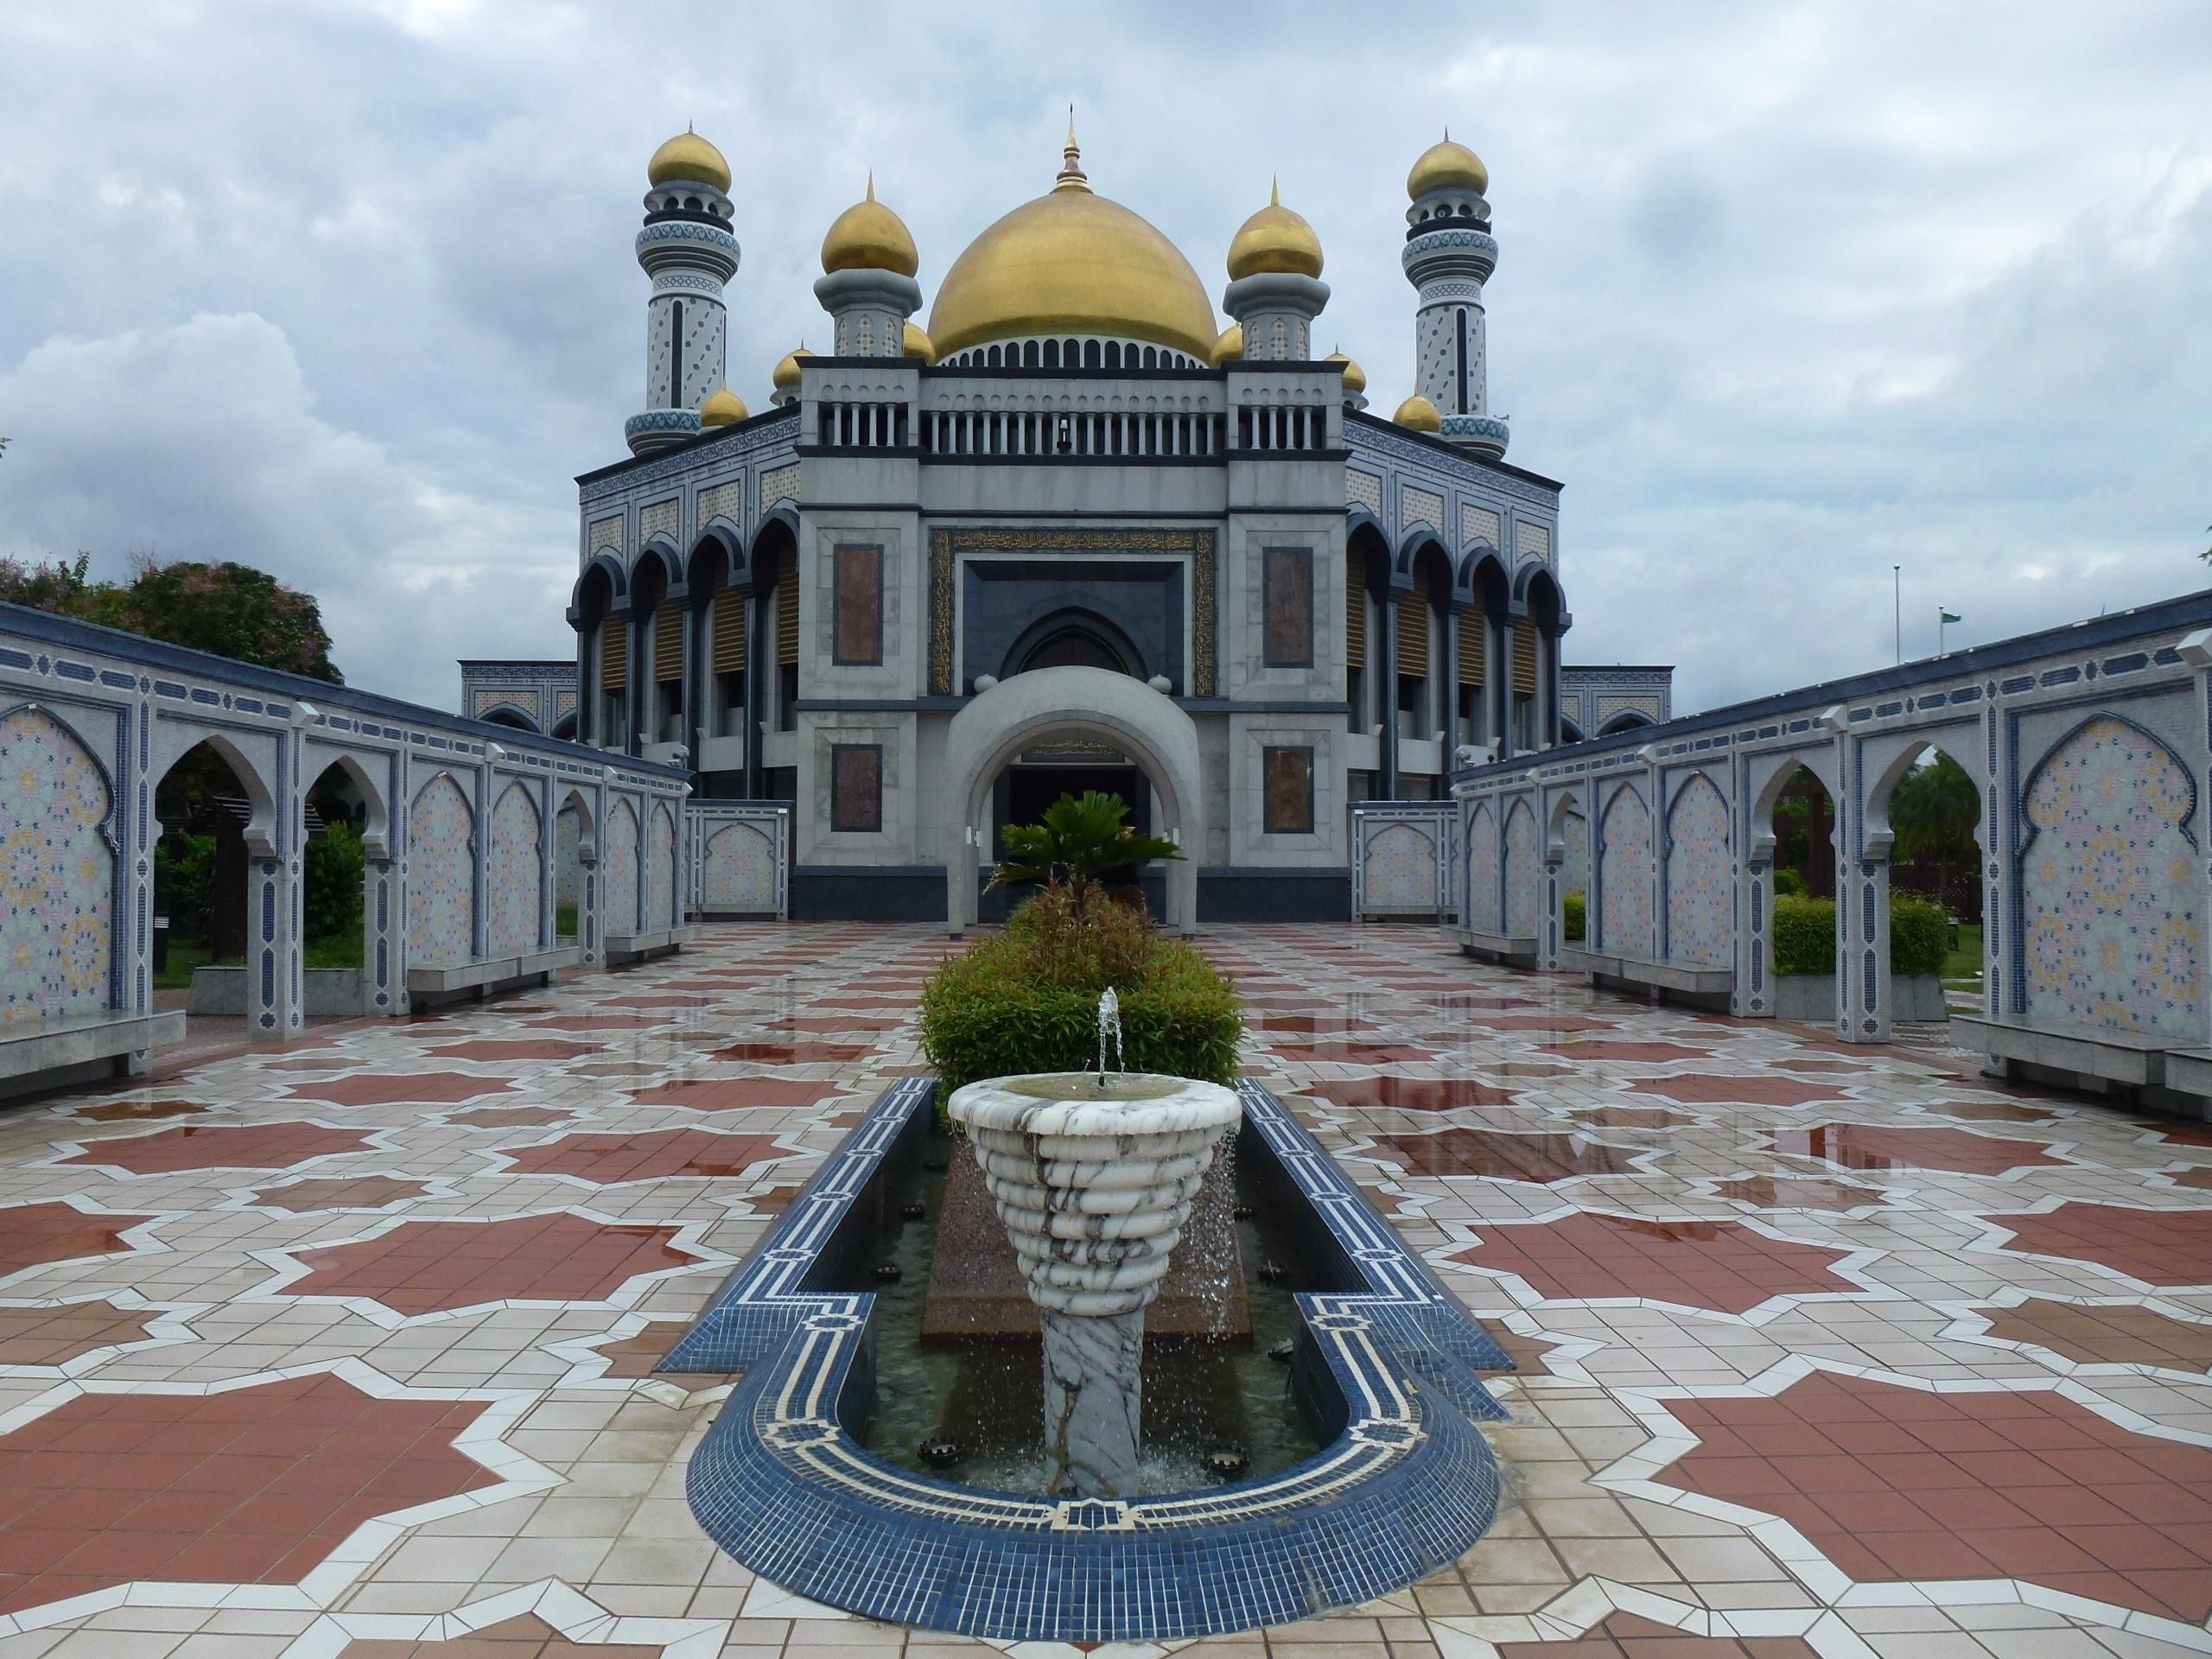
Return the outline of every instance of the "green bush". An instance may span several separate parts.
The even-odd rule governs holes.
[[[1777,897],[1786,896],[1802,897],[1808,895],[1808,890],[1805,878],[1798,870],[1786,867],[1778,868],[1774,872],[1773,888]]]
[[[1835,970],[1835,906],[1833,900],[1777,894],[1774,903],[1773,941],[1775,972],[1778,976],[1832,975]]]
[[[163,834],[155,849],[155,912],[169,918],[171,938],[206,942],[211,935],[215,880],[215,837],[170,830]]]
[[[1110,984],[1119,994],[1125,1068],[1224,1084],[1233,1081],[1243,1027],[1240,1000],[1232,986],[1192,946],[1154,932],[1141,908],[1116,902],[1093,903],[1078,914],[1066,889],[1055,884],[1027,900],[1014,912],[1003,931],[946,962],[926,983],[918,1003],[923,1052],[939,1078],[940,1100],[969,1082],[1005,1075],[1081,1070],[1096,1064],[1098,996]]]
[[[1951,950],[1952,926],[1947,912],[1937,904],[1916,897],[1892,893],[1891,904],[1890,961],[1893,975],[1930,975],[1941,973]]]
[[[1826,976],[1835,972],[1836,912],[1834,901],[1777,894],[1775,901],[1773,936],[1776,974]],[[1940,972],[1948,956],[1951,934],[1949,918],[1939,906],[1911,896],[1898,894],[1891,897],[1890,957],[1892,975],[1927,975]]]
[[[1567,941],[1581,941],[1586,938],[1586,894],[1581,890],[1572,890],[1564,894],[1562,899],[1564,938]]]
[[[348,823],[334,822],[307,845],[304,874],[304,924],[306,942],[336,939],[360,931],[364,918],[364,855],[359,836]]]

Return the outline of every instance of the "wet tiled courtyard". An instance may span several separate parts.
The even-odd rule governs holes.
[[[1431,929],[1344,926],[1211,931],[1206,946],[1245,988],[1254,1030],[1248,1069],[1290,1103],[1522,1365],[1493,1384],[1513,1419],[1492,1430],[1510,1485],[1498,1526],[1454,1567],[1381,1603],[1282,1630],[1189,1644],[1209,1655],[1723,1656],[2051,1659],[2212,1649],[2212,1135],[2087,1101],[1995,1085],[1939,1045],[1850,1049],[1802,1028],[1700,1017],[1465,962]],[[907,1015],[944,941],[925,927],[712,927],[681,957],[444,1018],[329,1028],[283,1052],[214,1059],[143,1087],[60,1096],[0,1113],[0,1656],[632,1656],[988,1651],[982,1643],[876,1627],[795,1600],[716,1554],[683,1502],[683,1468],[728,1379],[651,1376],[651,1365],[884,1083],[918,1065]]]

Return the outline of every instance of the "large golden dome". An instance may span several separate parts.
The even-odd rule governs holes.
[[[732,180],[728,162],[715,146],[688,128],[685,133],[673,137],[660,145],[648,162],[648,182],[656,187],[676,180],[705,182],[726,193]]]
[[[1129,209],[1093,193],[1082,169],[1071,129],[1062,170],[1052,192],[1017,207],[983,231],[955,260],[938,289],[926,330],[941,359],[982,342],[1060,334],[1079,334],[1147,341],[1208,361],[1217,332],[1207,290],[1185,257],[1160,231]]]

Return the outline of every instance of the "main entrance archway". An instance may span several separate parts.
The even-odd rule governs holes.
[[[1009,677],[974,697],[950,721],[947,741],[941,849],[948,879],[948,931],[958,935],[976,918],[977,870],[988,855],[989,809],[994,786],[1007,766],[1025,751],[1066,741],[1109,745],[1143,774],[1154,791],[1153,833],[1175,838],[1185,849],[1185,859],[1168,864],[1166,921],[1188,935],[1195,927],[1198,864],[1205,842],[1197,734],[1193,721],[1170,697],[1128,676],[1094,666],[1043,668]]]

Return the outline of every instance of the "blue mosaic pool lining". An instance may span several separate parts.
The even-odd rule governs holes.
[[[873,1311],[873,1294],[802,1290],[806,1268],[917,1111],[929,1109],[932,1084],[906,1079],[884,1093],[660,1369],[746,1373],[690,1462],[687,1486],[695,1516],[728,1553],[769,1581],[872,1618],[1002,1640],[1103,1641],[1185,1637],[1276,1624],[1401,1589],[1464,1554],[1491,1524],[1499,1496],[1498,1467],[1476,1421],[1505,1415],[1473,1372],[1511,1363],[1274,1096],[1249,1081],[1239,1085],[1247,1122],[1261,1136],[1364,1281],[1365,1289],[1297,1295],[1312,1353],[1343,1402],[1344,1430],[1317,1455],[1280,1474],[1196,1492],[1135,1499],[1055,1499],[982,1491],[897,1469],[861,1450],[837,1415]]]

